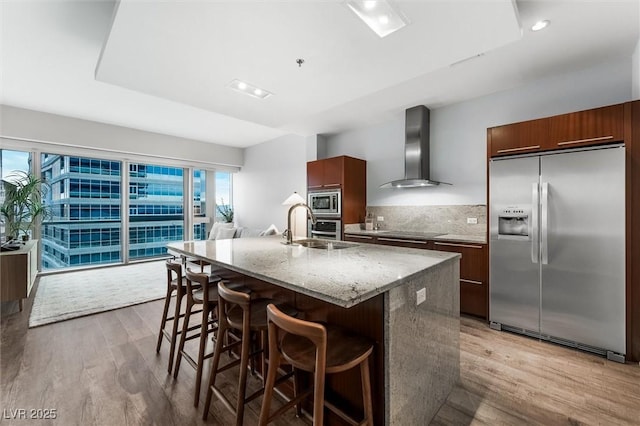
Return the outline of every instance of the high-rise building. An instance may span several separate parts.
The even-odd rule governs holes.
[[[118,161],[48,154],[42,154],[42,175],[51,186],[46,203],[51,206],[53,215],[42,226],[43,269],[53,269],[76,266],[122,262],[122,222],[123,218],[121,193],[128,194],[128,233],[128,255],[130,259],[140,259],[165,255],[167,242],[184,239],[184,168],[132,163],[128,164],[128,191],[121,191],[122,179],[122,163]],[[194,174],[194,213],[201,212],[200,188],[205,186],[199,172]],[[205,236],[205,223],[194,226],[194,238],[201,239]]]

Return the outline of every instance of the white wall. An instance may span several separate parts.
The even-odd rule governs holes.
[[[486,131],[488,127],[624,102],[631,99],[632,75],[631,58],[622,60],[575,72],[549,77],[528,85],[436,109],[431,111],[431,179],[454,184],[435,187],[407,189],[379,189],[380,184],[404,177],[404,117],[385,123],[329,136],[327,140],[327,156],[348,155],[367,160],[367,201],[369,205],[439,205],[486,204]]]
[[[632,86],[633,84],[632,93],[632,99],[636,100],[640,99],[640,38],[634,52],[632,59]]]
[[[286,228],[288,207],[282,205],[283,201],[296,190],[304,198],[306,198],[306,153],[307,140],[303,137],[292,135],[286,135],[264,143],[244,149],[244,165],[239,173],[234,175],[233,190],[235,214],[235,221],[239,226],[243,226],[263,229],[273,222],[281,232]],[[298,231],[303,231],[305,224],[298,221],[297,225]]]
[[[164,159],[177,159],[196,164],[229,166],[235,168],[241,166],[243,161],[243,153],[242,149],[161,134],[57,115],[3,105],[0,105],[0,136],[7,138],[15,138],[30,141],[58,144],[62,150],[78,147],[124,153],[156,156],[159,160]],[[17,141],[16,143],[26,144],[26,142]]]

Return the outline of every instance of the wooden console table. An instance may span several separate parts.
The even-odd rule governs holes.
[[[38,272],[37,265],[37,256],[38,240],[29,240],[18,250],[4,252],[0,253],[0,301],[4,302],[8,301],[19,300],[19,308],[21,312],[23,308],[23,299],[28,298],[36,278]]]

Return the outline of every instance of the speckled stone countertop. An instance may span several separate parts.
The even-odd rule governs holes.
[[[166,245],[170,250],[178,253],[203,259],[231,270],[343,307],[351,307],[378,294],[385,292],[404,283],[439,264],[456,259],[460,254],[425,250],[367,244],[346,243],[354,246],[344,249],[329,250],[283,245],[281,236],[269,237],[177,242]]]
[[[477,243],[486,243],[486,237],[481,235],[468,235],[446,234],[431,232],[409,231],[387,230],[368,231],[360,229],[349,228],[345,230],[345,234],[368,235],[373,235],[383,237],[399,238],[421,240],[446,241]]]

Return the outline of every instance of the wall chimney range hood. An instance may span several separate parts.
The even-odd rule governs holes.
[[[380,186],[380,188],[409,188],[433,186],[444,184],[451,185],[447,183],[435,181],[430,179],[429,146],[429,109],[422,105],[406,109],[405,116],[405,178],[389,182]]]

